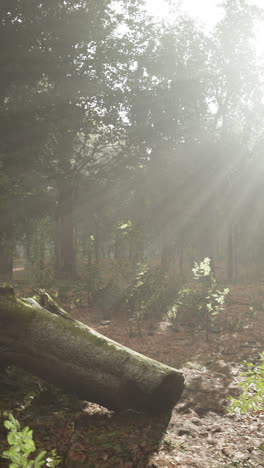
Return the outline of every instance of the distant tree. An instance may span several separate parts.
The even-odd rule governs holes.
[[[5,86],[3,94],[1,109],[5,116],[10,135],[16,134],[12,159],[8,161],[9,166],[17,169],[17,173],[21,178],[21,170],[16,165],[16,158],[23,159],[23,163],[31,175],[28,179],[34,178],[37,187],[40,180],[45,182],[44,191],[54,198],[54,210],[57,226],[56,248],[57,256],[57,270],[62,273],[75,274],[74,210],[77,202],[78,189],[81,179],[89,177],[119,154],[122,144],[124,124],[123,113],[126,107],[124,89],[131,65],[134,59],[133,40],[123,32],[127,26],[134,36],[139,28],[139,21],[143,21],[142,13],[138,13],[141,2],[120,2],[118,7],[108,0],[99,3],[87,0],[79,2],[71,0],[62,3],[46,2],[44,10],[43,3],[28,1],[26,6],[17,1],[2,4],[2,38],[11,43],[11,50],[6,63],[2,80]],[[11,139],[4,138],[4,160],[12,149]],[[19,135],[23,136],[23,142],[17,140]],[[10,69],[15,69],[14,73],[9,74]]]
[[[226,225],[227,233],[227,274],[230,280],[234,279],[236,255],[235,251],[238,247],[237,231],[247,231],[248,223],[243,214],[247,212],[247,205],[251,203],[254,184],[252,176],[252,158],[251,154],[263,123],[263,108],[260,104],[263,94],[263,87],[261,83],[260,67],[257,60],[254,42],[255,27],[258,21],[263,19],[263,12],[257,7],[250,4],[245,0],[226,0],[222,3],[223,17],[216,27],[211,37],[211,57],[209,62],[211,82],[210,104],[213,110],[211,123],[213,132],[220,149],[222,181],[219,186],[220,191],[217,195],[217,200],[222,227]],[[243,227],[238,230],[237,226],[242,223]]]
[[[1,170],[0,187],[0,276],[10,279],[12,275],[12,257],[16,236],[20,226],[30,215],[32,208],[35,213],[42,210],[43,188],[43,177],[40,177],[36,170],[36,156],[47,135],[44,123],[39,120],[37,111],[42,98],[39,92],[40,83],[43,77],[43,70],[37,66],[36,56],[39,49],[39,44],[34,33],[36,26],[33,21],[29,4],[24,5],[24,17],[22,13],[22,8],[19,1],[4,1],[0,5],[0,40],[5,46],[0,53],[1,66],[0,89],[0,116],[1,120],[0,139],[0,166]],[[37,203],[42,206],[37,207]]]

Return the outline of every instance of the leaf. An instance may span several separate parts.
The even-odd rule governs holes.
[[[42,451],[42,453],[41,451],[37,457],[36,456],[35,462],[39,463],[39,462],[43,460],[47,452],[46,451]]]

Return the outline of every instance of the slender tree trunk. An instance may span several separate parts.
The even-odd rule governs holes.
[[[57,216],[56,223],[57,221],[56,238],[56,270],[59,275],[72,277],[76,275],[76,256],[75,247],[74,224],[73,216],[74,206],[74,191],[72,187],[67,186],[65,181],[65,187],[60,187],[57,208]]]
[[[94,215],[95,234],[94,243],[95,260],[97,265],[99,264],[100,256],[100,228],[98,219],[96,215]]]
[[[169,271],[172,260],[172,249],[173,251],[172,242],[172,237],[174,240],[174,235],[171,230],[171,214],[170,210],[171,190],[169,172],[168,156],[165,154],[163,161],[163,166],[161,169],[158,165],[157,169],[159,172],[159,177],[161,180],[162,185],[161,200],[161,212],[159,218],[160,218],[161,240],[161,270],[165,273]]]
[[[3,280],[9,281],[12,279],[13,263],[13,237],[12,232],[8,230],[9,231],[3,232],[5,233],[0,233],[0,279]]]
[[[202,243],[203,258],[208,257],[210,258],[210,264],[212,273],[215,275],[215,239],[216,239],[214,227],[213,222],[213,214],[211,213],[212,222],[206,226],[205,230],[204,231]],[[209,217],[210,213],[208,213]]]
[[[233,281],[236,282],[238,277],[238,224],[237,224],[233,226]]]
[[[184,232],[182,229],[181,231],[178,238],[178,242],[179,260],[179,273],[181,278],[183,278],[184,274],[184,246],[185,248],[184,241]]]
[[[234,273],[233,262],[234,258],[233,243],[233,227],[232,223],[229,223],[228,227],[227,242],[227,275],[228,281],[232,283],[234,278]]]
[[[13,252],[5,249],[4,247],[0,245],[0,279],[9,281],[12,279],[13,261]]]
[[[146,209],[146,197],[145,188],[147,184],[144,176],[142,176],[137,183],[141,184],[135,194],[134,207],[134,224],[133,222],[134,232],[131,237],[132,251],[132,260],[134,264],[140,263],[144,263],[145,238]]]
[[[121,257],[122,244],[121,235],[119,230],[116,230],[115,237],[114,257],[116,261],[119,261]]]

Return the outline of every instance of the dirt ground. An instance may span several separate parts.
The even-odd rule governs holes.
[[[194,467],[198,468],[243,467],[264,467],[264,410],[246,415],[227,414],[228,396],[238,394],[237,383],[243,359],[258,362],[260,352],[264,351],[264,284],[232,286],[227,308],[223,313],[218,329],[206,339],[204,331],[196,332],[184,325],[174,331],[166,320],[154,326],[149,322],[141,322],[138,330],[138,324],[130,320],[112,319],[108,325],[100,321],[97,311],[85,307],[78,309],[72,298],[65,299],[64,307],[77,319],[92,327],[101,333],[135,350],[169,365],[183,370],[186,381],[186,388],[180,402],[170,415],[154,418],[131,412],[116,414],[94,404],[83,403],[81,411],[78,402],[65,403],[66,397],[50,390],[39,392],[21,390],[15,373],[2,379],[0,390],[0,409],[10,409],[23,425],[28,424],[33,430],[37,447],[48,450],[55,448],[63,460],[61,466],[67,468],[119,468]],[[19,382],[23,381],[24,387],[37,386],[37,382],[27,382],[27,378],[21,374]],[[5,447],[6,432],[0,428],[0,450]],[[249,310],[250,306],[254,307],[254,315]]]

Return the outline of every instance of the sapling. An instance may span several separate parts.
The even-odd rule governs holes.
[[[177,323],[180,317],[186,317],[195,322],[195,321],[206,330],[206,337],[208,341],[209,332],[215,318],[224,308],[225,298],[229,291],[226,287],[222,292],[218,288],[217,283],[210,264],[210,260],[207,256],[201,263],[194,262],[193,270],[194,278],[199,284],[198,288],[185,288],[180,290],[179,293],[177,302],[173,304],[169,310],[168,315],[172,322]]]
[[[246,412],[263,410],[264,404],[264,352],[261,353],[260,359],[260,363],[256,365],[251,362],[247,362],[245,363],[247,370],[239,375],[242,380],[237,384],[242,390],[241,395],[237,399],[229,397],[230,403],[228,409],[229,412],[233,412],[244,413]]]
[[[47,453],[46,451],[41,451],[33,461],[30,456],[37,450],[33,439],[33,431],[28,428],[27,426],[21,429],[19,421],[9,412],[4,412],[3,416],[7,418],[4,422],[4,426],[8,431],[7,440],[10,446],[8,450],[3,451],[2,458],[11,461],[10,468],[39,468],[45,464],[45,467],[54,468],[61,463],[61,457],[57,456],[56,450],[52,450],[51,456],[46,457]]]
[[[215,317],[224,309],[225,297],[229,292],[229,288],[226,288],[222,291],[219,290],[217,286],[217,282],[212,270],[210,263],[210,258],[206,257],[200,264],[194,261],[194,266],[192,270],[194,274],[194,279],[199,280],[204,278],[207,280],[205,286],[204,290],[205,296],[204,309],[206,324],[206,337],[208,341],[208,339],[210,326]]]

